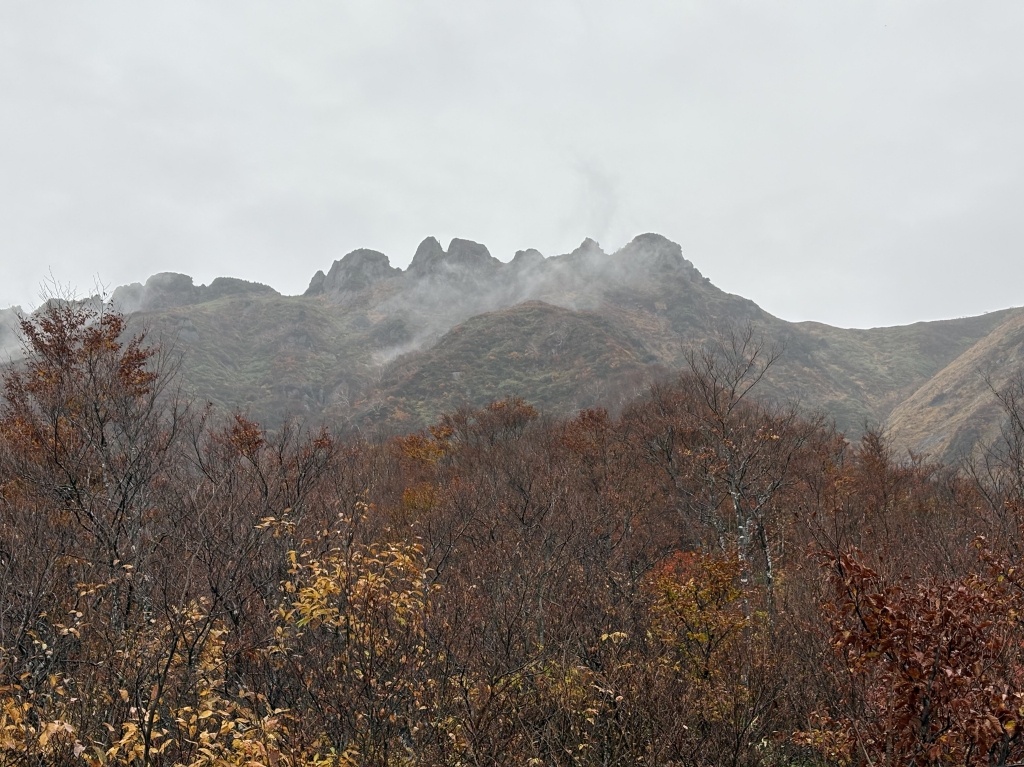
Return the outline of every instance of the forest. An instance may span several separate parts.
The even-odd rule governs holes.
[[[685,369],[614,414],[595,408],[557,419],[514,397],[448,413],[427,429],[410,434],[341,435],[295,421],[267,425],[186,398],[174,350],[127,332],[125,317],[101,306],[56,301],[21,323],[26,358],[5,372],[0,405],[0,765],[279,765],[871,765],[1016,765],[1024,762],[1024,550],[1024,377],[990,393],[1005,412],[1003,435],[955,466],[894,453],[880,430],[850,442],[824,415],[759,397],[758,384],[782,353],[742,328],[687,352]]]

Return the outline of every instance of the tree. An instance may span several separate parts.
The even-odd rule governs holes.
[[[877,765],[1007,765],[1024,759],[1024,744],[1020,722],[1024,706],[1024,695],[1019,686],[1023,670],[1020,641],[1022,600],[1003,577],[979,575],[907,589],[900,586],[883,586],[877,573],[851,553],[824,557],[834,595],[825,605],[825,614],[832,628],[832,647],[839,661],[843,695],[840,714],[820,712],[815,728],[801,737],[833,760]]]
[[[688,368],[675,387],[654,386],[650,398],[655,417],[645,425],[645,440],[649,454],[668,474],[689,515],[714,533],[713,545],[724,554],[732,544],[740,561],[740,579],[744,589],[751,584],[751,561],[756,552],[762,562],[766,597],[771,607],[777,575],[777,555],[782,539],[776,500],[791,480],[791,468],[810,435],[822,423],[802,421],[795,407],[781,408],[755,400],[751,394],[782,354],[780,347],[771,347],[749,327],[731,331],[719,342],[688,350],[686,356]],[[702,548],[709,548],[708,541],[701,541]]]
[[[176,360],[171,353],[158,346],[147,345],[145,332],[125,341],[126,324],[123,315],[100,304],[52,299],[41,313],[19,321],[27,358],[22,366],[5,371],[0,423],[0,446],[7,471],[31,492],[53,501],[72,518],[90,545],[89,562],[104,565],[112,572],[126,564],[133,565],[146,547],[146,510],[152,505],[155,479],[172,468],[176,447],[188,409],[179,401],[175,387]]]

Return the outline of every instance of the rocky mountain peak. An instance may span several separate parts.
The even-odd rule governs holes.
[[[424,239],[417,248],[413,258],[408,269],[409,272],[421,272],[426,273],[434,264],[438,263],[444,259],[445,253],[438,240],[431,236]]]
[[[490,254],[486,246],[469,240],[454,238],[449,245],[446,261],[451,264],[488,267],[500,266],[500,262]]]
[[[517,251],[510,263],[513,268],[528,268],[536,266],[544,262],[545,258],[538,250],[531,248],[529,249]]]
[[[279,295],[274,289],[266,285],[234,278],[220,277],[213,280],[209,286],[196,286],[191,276],[179,273],[165,272],[152,275],[144,284],[134,283],[116,288],[110,298],[114,306],[126,313],[138,311],[152,311],[192,305],[218,299],[225,296],[242,294]]]
[[[582,243],[573,251],[568,255],[577,257],[581,256],[586,257],[606,255],[598,242],[588,237],[584,239]]]
[[[391,266],[389,259],[385,254],[369,249],[358,249],[347,254],[341,259],[334,262],[330,270],[326,275],[321,271],[316,272],[304,296],[313,296],[322,294],[335,295],[355,292],[364,289],[381,280],[398,274],[402,271]]]
[[[657,233],[646,233],[635,236],[628,244],[626,248],[642,248],[656,252],[663,252],[671,256],[678,258],[682,258],[682,251],[680,245]]]
[[[168,271],[151,275],[144,284],[134,283],[116,288],[111,297],[113,304],[120,310],[126,312],[158,310],[193,304],[199,302],[200,292],[199,287],[195,285],[192,276]]]
[[[646,233],[637,236],[621,249],[616,255],[630,260],[631,264],[648,269],[659,270],[687,268],[693,271],[698,278],[700,275],[690,262],[683,257],[682,250],[680,245],[659,234],[651,233]]]
[[[409,274],[419,276],[444,272],[455,272],[468,269],[475,270],[498,267],[501,263],[490,254],[485,245],[468,240],[453,238],[446,252],[435,238],[429,236],[419,245],[408,270]]]
[[[265,284],[229,277],[217,277],[209,285],[199,287],[201,302],[211,301],[229,295],[280,295],[276,290]]]

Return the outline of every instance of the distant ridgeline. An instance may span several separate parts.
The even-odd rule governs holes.
[[[288,416],[358,429],[380,426],[403,432],[431,423],[440,414],[466,404],[478,407],[504,396],[518,395],[545,411],[561,414],[598,406],[614,409],[636,397],[653,380],[683,368],[686,350],[721,337],[728,329],[750,325],[768,342],[786,350],[759,388],[759,395],[826,412],[853,438],[867,425],[888,424],[895,445],[949,459],[998,429],[999,411],[979,371],[987,372],[996,386],[1008,380],[1024,356],[1024,313],[1014,308],[971,318],[865,330],[840,329],[817,323],[790,323],[770,315],[748,299],[720,291],[683,256],[680,246],[657,234],[643,234],[612,254],[588,238],[570,254],[545,258],[538,250],[521,250],[506,264],[493,257],[484,245],[455,238],[446,249],[432,236],[421,242],[407,270],[394,268],[385,253],[357,249],[315,274],[303,296],[283,296],[266,285],[223,277],[199,287],[186,275],[163,273],[113,291],[112,302],[157,337],[183,350],[185,382],[197,398],[241,410],[270,426]],[[0,344],[8,349],[13,338],[0,326]]]

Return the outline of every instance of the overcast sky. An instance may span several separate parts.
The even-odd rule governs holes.
[[[284,293],[302,293],[314,272],[358,246],[379,249],[404,268],[423,236],[473,238],[503,261],[527,246],[551,255],[570,251],[588,235],[612,251],[639,233],[655,230],[680,243],[686,256],[720,288],[749,297],[779,317],[861,327],[969,315],[1024,303],[1024,2],[821,2],[604,2],[593,0],[394,2],[22,2],[0,1],[0,306],[36,304],[40,282],[50,275],[87,293],[97,277],[111,288],[164,270],[190,273],[201,284],[223,275],[268,283]]]

